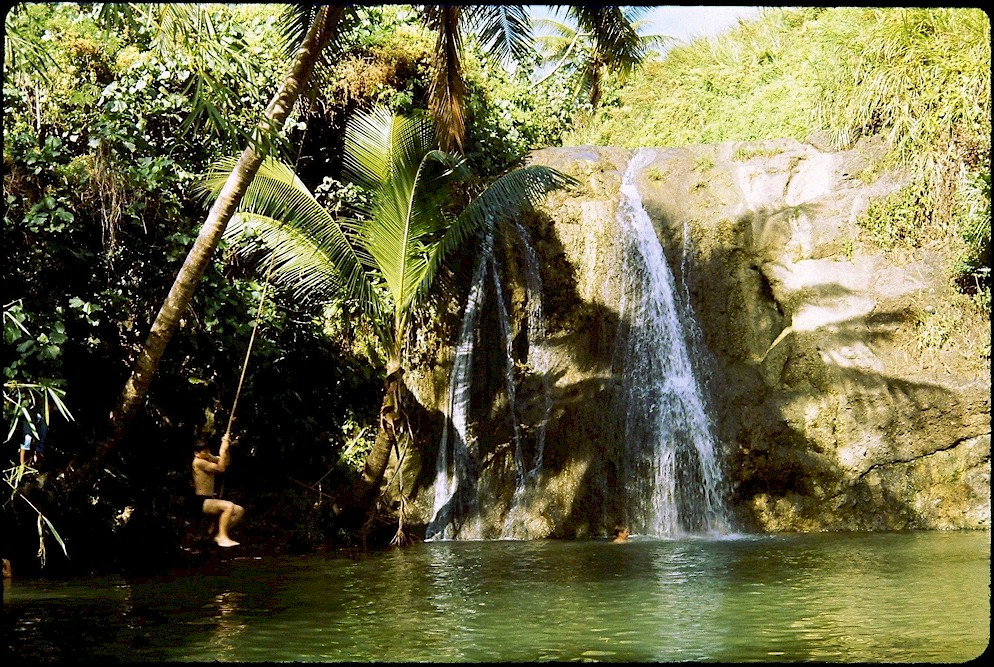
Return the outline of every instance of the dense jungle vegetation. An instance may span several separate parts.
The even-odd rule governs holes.
[[[344,293],[314,299],[266,278],[265,264],[223,239],[179,321],[143,402],[121,443],[72,494],[61,493],[60,475],[90,459],[108,436],[110,417],[151,326],[213,203],[204,182],[219,160],[240,154],[285,75],[307,21],[277,5],[135,5],[42,3],[21,5],[6,15],[4,66],[4,399],[5,451],[4,547],[20,569],[51,568],[138,567],[175,554],[189,526],[184,516],[192,441],[201,434],[216,444],[229,419],[254,321],[259,323],[238,405],[233,469],[226,477],[226,496],[250,509],[240,533],[243,543],[298,553],[357,540],[355,527],[337,520],[333,507],[339,492],[357,482],[375,439],[390,355],[355,296]],[[663,58],[606,69],[587,33],[551,26],[545,60],[524,39],[516,43],[516,66],[488,56],[488,35],[467,31],[461,36],[464,135],[447,146],[471,175],[445,196],[467,204],[538,147],[580,144],[671,146],[829,134],[839,147],[880,134],[894,146],[889,161],[912,171],[916,183],[867,223],[868,236],[883,247],[952,246],[958,253],[949,275],[984,313],[990,311],[990,24],[980,9],[801,8],[768,10],[722,37],[674,47]],[[343,163],[347,123],[378,108],[410,117],[431,106],[439,53],[430,12],[407,6],[369,7],[346,11],[308,86],[272,139],[272,153],[291,169],[329,215],[363,208],[367,193],[347,178]],[[44,458],[37,468],[16,465],[23,421],[39,409],[50,421]],[[448,259],[459,295],[459,248]]]

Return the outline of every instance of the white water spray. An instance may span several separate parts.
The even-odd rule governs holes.
[[[625,346],[619,356],[622,402],[626,407],[624,422],[626,500],[625,507],[626,522],[635,533],[671,537],[687,533],[718,533],[727,531],[729,523],[723,497],[723,481],[717,457],[717,445],[704,405],[688,344],[689,335],[678,314],[674,280],[634,181],[639,173],[653,158],[652,150],[640,149],[630,162],[623,179],[617,216],[622,253],[622,292],[619,313],[628,330],[618,332]]]
[[[456,530],[452,523],[458,520],[475,522],[467,531],[479,534],[479,509],[476,505],[476,474],[472,451],[475,439],[470,430],[468,417],[470,398],[474,334],[480,305],[483,300],[485,275],[492,256],[492,242],[489,235],[484,238],[482,251],[475,266],[472,286],[468,298],[449,381],[448,420],[442,430],[434,487],[433,517],[426,531],[426,539],[452,539]],[[452,459],[450,464],[449,449],[450,430]]]

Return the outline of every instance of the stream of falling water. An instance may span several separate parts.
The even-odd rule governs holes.
[[[525,258],[524,269],[527,297],[527,327],[529,347],[526,363],[530,371],[540,375],[542,390],[542,416],[539,422],[535,455],[532,466],[525,472],[523,459],[516,458],[517,483],[501,533],[501,539],[529,539],[528,523],[531,513],[531,504],[538,489],[543,461],[547,423],[551,409],[549,366],[549,357],[546,342],[542,296],[542,285],[538,258],[526,229],[519,221],[515,221],[515,227]],[[511,348],[508,340],[508,359],[511,360]],[[509,392],[513,392],[513,382],[509,386]],[[520,452],[520,440],[516,452]]]
[[[455,523],[469,521],[471,525],[463,525],[467,533],[479,535],[481,529],[475,488],[477,476],[476,465],[472,455],[474,437],[470,430],[468,417],[470,398],[474,335],[479,308],[483,300],[486,273],[492,257],[492,239],[488,234],[483,241],[483,247],[474,270],[473,281],[468,298],[449,381],[448,420],[443,428],[439,449],[434,487],[433,517],[426,530],[426,539],[452,539],[459,530]],[[449,463],[449,441],[450,431],[452,459]]]
[[[512,425],[514,444],[514,457],[516,480],[516,489],[522,488],[525,480],[525,468],[521,443],[520,422],[516,406],[516,393],[514,373],[515,367],[513,355],[513,340],[510,323],[504,299],[503,291],[493,258],[491,256],[490,267],[490,273],[494,287],[497,305],[498,318],[502,337],[504,342],[505,379],[508,407]]]
[[[473,455],[475,437],[470,431],[468,413],[471,384],[474,333],[485,296],[485,281],[488,273],[492,280],[497,304],[497,314],[504,346],[506,392],[514,439],[515,490],[501,536],[505,539],[523,539],[527,537],[525,526],[529,496],[527,485],[534,485],[541,473],[548,416],[551,410],[549,391],[548,362],[542,304],[542,287],[538,259],[526,230],[518,220],[513,225],[525,255],[524,273],[527,293],[528,368],[540,375],[542,384],[542,416],[539,422],[536,452],[531,467],[526,465],[522,448],[521,426],[516,403],[512,330],[492,249],[492,239],[488,236],[476,266],[472,285],[464,314],[455,360],[450,375],[448,416],[451,423],[445,428],[440,442],[434,489],[433,517],[426,531],[426,539],[480,538],[483,532],[480,523],[480,499],[475,492],[479,474]],[[450,434],[452,458],[449,462]]]
[[[611,359],[617,384],[605,424],[624,448],[621,464],[624,519],[633,533],[661,537],[729,532],[730,527],[716,443],[701,387],[703,343],[689,304],[689,293],[677,294],[674,279],[634,181],[655,154],[642,148],[632,158],[623,178],[617,217],[619,259],[607,260],[622,286],[615,300],[620,318]],[[522,448],[522,432],[516,402],[512,334],[490,237],[485,238],[483,250],[477,262],[450,377],[448,419],[439,447],[433,513],[425,539],[483,539],[481,511],[495,499],[480,497],[476,442],[468,421],[474,338],[488,274],[493,282],[504,351],[507,400],[512,421],[516,486],[500,535],[504,539],[528,539],[531,506],[540,490],[547,420],[551,409],[548,351],[545,342],[539,262],[526,231],[518,222],[516,228],[525,256],[524,270],[528,302],[529,370],[542,376],[544,400],[533,464],[527,468]],[[686,292],[687,257],[683,256]]]
[[[543,288],[538,257],[527,229],[517,220],[515,225],[525,255],[525,278],[528,300],[528,334],[529,344],[527,364],[531,371],[541,375],[542,387],[543,413],[538,429],[537,447],[534,462],[528,473],[530,480],[537,480],[543,465],[545,442],[548,420],[552,406],[550,387],[550,368],[549,351],[547,346],[543,304]]]
[[[617,218],[623,255],[622,274],[621,321],[626,323],[618,374],[625,413],[623,426],[625,447],[624,476],[626,482],[625,519],[632,532],[648,535],[673,537],[688,533],[719,533],[728,531],[729,522],[723,496],[723,481],[710,419],[707,415],[689,347],[694,334],[681,322],[675,297],[674,279],[634,181],[640,172],[654,158],[654,151],[641,148],[632,158],[623,178]]]

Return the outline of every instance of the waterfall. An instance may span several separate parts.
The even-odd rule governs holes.
[[[516,490],[524,486],[525,472],[524,461],[521,446],[520,426],[516,406],[516,395],[514,373],[513,340],[506,306],[504,302],[503,291],[492,255],[490,261],[490,271],[496,295],[498,318],[504,343],[505,373],[505,386],[507,393],[508,408],[512,425],[514,444],[514,456],[516,479]]]
[[[455,358],[449,379],[448,420],[440,440],[434,487],[433,517],[426,531],[426,539],[479,538],[484,533],[480,521],[481,499],[477,496],[479,477],[474,455],[476,440],[470,429],[468,415],[471,386],[474,335],[485,293],[485,283],[488,276],[492,279],[497,305],[496,312],[503,344],[505,388],[512,427],[516,486],[501,537],[507,539],[527,538],[528,493],[525,487],[540,476],[544,451],[547,422],[551,407],[549,392],[548,363],[542,307],[542,288],[538,259],[526,229],[516,220],[514,226],[524,253],[524,273],[528,307],[528,357],[526,363],[531,371],[542,375],[542,415],[537,428],[538,434],[534,459],[530,466],[525,462],[520,421],[516,401],[515,367],[512,331],[492,247],[492,237],[486,236],[484,248],[476,263],[472,285],[463,317]]]
[[[641,149],[632,157],[623,179],[617,216],[622,260],[619,335],[615,371],[620,382],[620,405],[625,406],[623,418],[624,448],[623,485],[628,491],[625,501],[625,520],[634,533],[670,537],[688,533],[726,532],[729,523],[723,497],[723,481],[717,455],[717,446],[692,359],[693,329],[681,322],[673,277],[635,184],[638,173],[654,158],[652,150]]]
[[[456,530],[453,522],[463,520],[479,521],[479,509],[475,491],[477,473],[472,454],[474,438],[470,430],[468,417],[470,397],[474,336],[479,308],[483,300],[486,271],[492,256],[492,240],[488,234],[484,239],[482,251],[475,266],[472,286],[467,301],[449,380],[447,423],[443,428],[439,448],[434,486],[433,517],[426,530],[426,539],[452,539]],[[469,526],[471,532],[480,533],[480,526]],[[449,439],[450,431],[452,458],[449,462]]]
[[[617,326],[609,353],[614,390],[601,394],[605,402],[588,408],[603,415],[603,473],[592,481],[604,500],[600,512],[605,526],[621,513],[633,533],[661,537],[728,532],[730,526],[716,438],[708,414],[702,386],[708,358],[689,298],[687,247],[690,239],[685,238],[681,290],[677,286],[635,183],[639,172],[653,159],[653,151],[642,149],[633,156],[622,180],[615,235],[608,245],[618,254],[600,258],[608,272],[599,287],[602,300],[617,309]],[[541,395],[516,382],[513,332],[491,238],[488,234],[475,266],[449,380],[447,420],[440,437],[432,514],[425,539],[478,539],[495,534],[502,539],[526,539],[548,535],[556,520],[550,512],[562,512],[561,490],[551,487],[543,472],[546,429],[551,412],[550,371],[552,349],[546,340],[539,259],[524,226],[514,223],[522,253],[522,272],[527,302],[527,380],[541,378]],[[492,456],[488,432],[472,433],[469,416],[475,337],[490,280],[497,304],[492,311],[500,330],[488,339],[501,341],[495,362],[502,365],[514,458],[492,457],[495,467],[482,470],[483,458]],[[515,472],[513,496],[508,486],[511,464]]]

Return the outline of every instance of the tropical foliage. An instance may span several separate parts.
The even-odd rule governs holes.
[[[535,39],[544,65],[553,65],[551,71],[543,77],[541,83],[561,70],[565,69],[565,79],[572,87],[572,97],[584,97],[592,108],[597,107],[601,99],[604,82],[612,75],[622,84],[647,58],[673,40],[661,35],[640,35],[645,22],[639,19],[645,9],[640,7],[598,7],[570,6],[567,10],[567,23],[550,18],[541,18],[534,21],[538,33]]]
[[[5,430],[19,435],[19,417],[48,396],[51,420],[44,467],[52,472],[88,461],[106,433],[108,418],[157,312],[207,213],[193,185],[214,160],[240,150],[285,73],[311,19],[270,5],[211,5],[208,12],[172,5],[92,5],[32,3],[5,15],[4,160]],[[274,286],[262,311],[239,409],[239,481],[227,487],[236,495],[249,489],[267,517],[244,528],[297,549],[339,535],[321,516],[330,510],[310,484],[327,490],[351,480],[372,445],[385,362],[369,324],[347,297],[322,304],[297,301],[290,292]],[[233,402],[242,361],[262,295],[264,276],[222,242],[179,321],[124,446],[106,458],[79,498],[58,498],[54,474],[29,496],[75,548],[72,564],[86,568],[90,561],[81,545],[103,543],[126,562],[129,546],[145,542],[165,554],[178,543],[175,499],[187,486],[187,445],[196,433],[218,437]],[[319,59],[314,80],[273,139],[279,158],[299,164],[301,180],[331,209],[360,195],[340,170],[345,121],[357,110],[383,104],[407,114],[428,106],[433,40],[415,7],[358,7],[344,18],[334,58]],[[474,165],[470,189],[497,175],[533,147],[555,143],[569,121],[569,105],[529,94],[528,63],[513,73],[484,56],[484,45],[472,34],[465,40],[467,163]],[[289,474],[304,486],[272,474],[272,461],[291,460],[315,475]],[[16,531],[36,532],[34,514],[15,510],[19,502],[6,507]],[[226,49],[233,53],[220,69],[197,65],[198,53],[215,62]],[[128,506],[138,508],[126,524],[117,519]],[[38,545],[18,555],[31,561]],[[218,90],[201,78],[214,74]]]
[[[989,287],[990,44],[987,18],[979,9],[808,9],[771,11],[722,39],[675,49],[641,73],[630,66],[649,53],[635,14],[581,4],[564,9],[558,66],[550,73],[538,52],[527,50],[532,28],[519,6],[352,6],[338,17],[337,31],[283,115],[266,115],[317,16],[318,7],[236,4],[116,3],[22,3],[5,16],[3,87],[4,185],[4,417],[9,455],[25,415],[48,408],[47,468],[10,479],[22,494],[2,506],[19,563],[36,562],[37,536],[57,534],[77,568],[129,563],[154,563],[148,554],[173,553],[186,527],[179,513],[188,481],[188,445],[199,433],[216,439],[229,417],[248,340],[258,327],[238,414],[241,436],[228,492],[237,500],[249,495],[256,512],[245,538],[297,551],[353,535],[339,532],[325,493],[359,478],[381,431],[385,375],[404,364],[404,340],[433,296],[461,288],[458,244],[559,181],[518,166],[531,149],[560,144],[571,129],[573,142],[670,145],[790,136],[802,138],[815,129],[833,129],[841,142],[884,131],[923,178],[894,211],[911,201],[965,241],[960,274],[965,290]],[[196,185],[218,159],[258,148],[261,177],[245,179],[249,196],[234,226],[201,263],[146,393],[139,401],[126,445],[108,454],[79,496],[58,495],[58,473],[92,460],[156,316],[209,215]],[[326,274],[288,236],[297,227],[328,251]],[[574,94],[584,79],[600,88],[599,106],[587,101],[579,105]],[[443,153],[420,108],[442,126]],[[251,226],[258,246],[231,243]],[[269,256],[275,257],[272,284],[263,302]],[[604,65],[630,73],[624,87]]]
[[[346,14],[353,15],[356,9],[339,6],[295,6],[289,14],[300,18],[295,25],[308,26],[292,60],[292,64],[262,116],[248,134],[249,140],[219,193],[157,316],[112,415],[112,432],[85,467],[82,477],[116,447],[145,395],[167,345],[178,326],[180,314],[186,309],[231,216],[291,111],[307,87],[328,43],[336,40]],[[462,31],[476,23],[485,47],[503,57],[523,55],[528,49],[528,36],[520,28],[527,26],[522,6],[478,6],[470,7],[425,5],[422,9],[425,25],[438,32],[433,76],[428,89],[428,105],[434,115],[445,150],[461,150],[465,136],[464,99],[466,95],[462,63]],[[596,44],[597,62],[629,69],[643,54],[637,50],[638,39],[617,8],[577,10],[580,22],[588,24]],[[211,23],[202,10],[183,11],[176,21],[168,9],[160,10],[159,33],[178,34],[182,44],[188,33],[173,27],[183,21],[213,34]],[[200,80],[216,84],[209,74],[201,73]]]
[[[456,187],[469,175],[463,158],[440,150],[434,124],[426,115],[400,116],[382,107],[368,113],[358,112],[348,123],[344,158],[345,178],[361,190],[345,214],[333,215],[323,207],[288,166],[270,158],[259,171],[229,228],[229,237],[244,240],[238,248],[249,257],[261,255],[272,280],[289,286],[298,298],[327,301],[344,296],[358,303],[386,353],[388,375],[392,376],[404,367],[404,349],[412,319],[430,297],[438,298],[437,281],[454,273],[450,258],[468,239],[481,232],[492,233],[494,224],[539,201],[548,192],[572,181],[548,167],[529,166],[508,172],[466,203]],[[381,420],[376,444],[367,459],[363,485],[375,488],[383,474],[395,432],[410,433],[404,426],[401,395],[387,393],[380,414],[396,414],[401,424],[392,430]],[[234,162],[226,160],[204,185],[215,197],[226,181]]]

